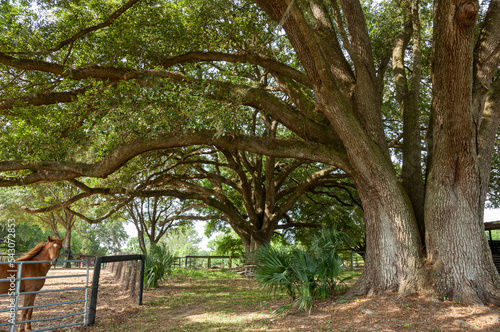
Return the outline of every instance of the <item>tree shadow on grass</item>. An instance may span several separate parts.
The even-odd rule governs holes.
[[[257,281],[243,278],[231,279],[225,277],[220,279],[214,278],[207,279],[199,278],[185,278],[178,280],[173,279],[166,285],[159,288],[145,291],[144,296],[144,305],[129,313],[125,312],[99,320],[99,324],[92,328],[85,329],[85,331],[201,331],[255,331],[266,330],[271,318],[270,311],[276,308],[270,308],[267,304],[275,302],[276,298],[266,293],[258,287]]]

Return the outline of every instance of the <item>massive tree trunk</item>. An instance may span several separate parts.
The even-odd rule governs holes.
[[[358,2],[341,1],[343,11],[351,39],[344,38],[343,42],[356,66],[356,75],[346,68],[339,48],[328,49],[328,44],[321,39],[324,35],[307,28],[304,17],[300,14],[294,4],[285,5],[283,1],[273,1],[269,3],[257,1],[270,15],[278,21],[290,11],[290,17],[282,23],[313,85],[316,96],[317,110],[324,114],[344,145],[351,168],[346,170],[354,180],[362,200],[366,224],[366,241],[367,251],[365,269],[360,280],[350,293],[357,294],[376,293],[382,291],[397,291],[404,295],[419,289],[419,269],[422,263],[422,248],[416,220],[412,205],[393,168],[384,135],[381,113],[381,85],[376,76],[368,33],[361,6]],[[324,18],[319,3],[310,7],[316,16],[319,29],[331,30]],[[344,75],[332,72],[330,68],[344,67]]]
[[[255,251],[259,249],[260,247],[269,245],[273,232],[269,234],[265,235],[259,234],[256,236],[252,235],[248,236],[240,236],[242,240],[245,250],[245,264],[255,264]]]
[[[438,1],[435,6],[433,62],[432,72],[433,78],[433,156],[427,181],[425,211],[428,263],[438,295],[470,303],[479,302],[491,302],[499,299],[500,280],[489,253],[483,226],[480,179],[476,140],[476,129],[474,125],[471,106],[472,68],[472,56],[475,22],[479,7],[478,3],[473,1]]]
[[[351,291],[351,295],[371,294],[383,291],[396,291],[404,296],[420,289],[421,281],[418,270],[422,265],[422,255],[420,243],[420,238],[410,202],[395,176],[391,182],[381,182],[371,188],[364,184],[358,184],[365,214],[366,226],[366,249],[365,268],[359,281]],[[395,190],[400,195],[392,195]]]
[[[424,197],[419,147],[418,96],[419,72],[414,72],[411,89],[398,87],[403,114],[404,127],[403,188],[395,173],[383,138],[380,107],[381,88],[374,68],[368,35],[360,4],[356,2],[340,1],[349,38],[342,36],[343,28],[339,7],[333,7],[343,43],[356,69],[355,82],[348,81],[349,71],[343,76],[332,72],[329,68],[341,68],[334,49],[328,49],[323,39],[329,27],[321,13],[323,7],[317,2],[311,2],[311,12],[316,20],[316,29],[310,28],[294,3],[275,0],[268,3],[257,1],[270,15],[282,24],[311,81],[316,95],[317,109],[325,115],[344,145],[350,166],[346,171],[353,177],[362,199],[366,220],[367,254],[366,269],[352,292],[356,294],[374,293],[383,290],[395,290],[404,294],[424,288],[434,293],[472,302],[489,302],[498,294],[498,276],[494,270],[482,227],[482,204],[475,131],[472,123],[471,100],[473,35],[478,4],[472,1],[437,1],[435,10],[433,84],[433,111],[430,138],[430,165],[424,204]],[[413,31],[415,57],[419,66],[418,35],[419,31],[417,1],[406,1],[407,8],[413,19],[402,33],[399,48],[394,50],[393,60],[403,59],[405,44]],[[423,221],[426,227],[426,247],[430,269],[424,265]],[[401,77],[404,67],[394,63],[396,78]]]

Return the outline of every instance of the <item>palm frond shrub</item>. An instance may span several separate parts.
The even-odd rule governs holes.
[[[314,299],[325,300],[333,293],[340,282],[339,276],[342,271],[342,261],[337,252],[337,248],[348,241],[345,235],[335,229],[324,229],[315,234],[310,250],[274,248],[270,246],[260,248],[256,254],[256,261],[258,265],[255,276],[259,281],[260,286],[274,294],[278,291],[285,291],[291,298],[293,302],[277,309],[272,313],[277,315],[284,314],[292,307],[296,307],[300,310],[311,310]]]
[[[320,279],[320,283],[319,291],[321,299],[326,299],[331,292],[335,290],[340,282],[339,276],[342,271],[342,260],[338,254],[338,249],[350,245],[351,239],[344,233],[339,231],[334,227],[330,228],[322,228],[320,232],[315,234],[312,239],[312,244],[310,250],[311,254],[315,256],[319,266],[318,277]]]
[[[295,289],[293,285],[294,281],[290,265],[291,257],[286,249],[282,248],[276,248],[269,246],[261,247],[257,251],[255,257],[256,262],[258,262],[258,266],[255,277],[259,280],[259,284],[273,294],[284,290],[294,300],[296,296]]]
[[[144,283],[147,288],[151,288],[158,287],[160,282],[171,272],[173,264],[175,260],[173,255],[171,254],[166,245],[162,244],[152,247],[146,256],[145,264]]]

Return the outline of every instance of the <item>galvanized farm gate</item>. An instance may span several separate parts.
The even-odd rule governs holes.
[[[6,297],[10,300],[6,309],[1,308],[0,312],[9,312],[9,318],[7,322],[0,321],[0,331],[3,327],[8,326],[10,332],[14,332],[16,325],[23,323],[32,322],[49,321],[56,320],[72,316],[82,315],[82,322],[56,326],[34,330],[34,332],[51,330],[55,329],[80,325],[86,325],[88,295],[89,273],[89,267],[86,261],[80,260],[61,260],[58,262],[74,262],[83,263],[86,267],[86,273],[56,276],[32,277],[21,278],[23,265],[27,264],[46,263],[52,263],[49,261],[32,261],[10,262],[0,262],[1,265],[10,264],[12,272],[17,271],[16,277],[4,279],[0,279],[0,282],[10,282],[14,288],[14,292],[10,292],[6,294],[1,294],[0,299]],[[70,278],[72,277],[86,277],[85,287],[77,287],[47,290],[43,290],[31,292],[20,292],[21,280],[49,279],[62,278]],[[18,310],[33,308],[38,308],[62,305],[74,303],[84,303],[84,308],[82,312],[73,313],[59,316],[39,319],[34,319],[27,321],[17,321]],[[30,294],[47,293],[70,291],[77,291],[84,290],[84,298],[79,300],[61,302],[23,307],[19,307],[19,299],[20,295]],[[13,265],[17,265],[14,269]]]

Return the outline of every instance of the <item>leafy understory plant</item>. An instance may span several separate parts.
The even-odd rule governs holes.
[[[270,246],[262,247],[257,251],[256,260],[258,267],[256,273],[256,277],[259,281],[260,286],[274,294],[279,291],[286,292],[292,300],[291,304],[284,305],[273,311],[273,315],[281,315],[287,313],[292,307],[296,307],[300,310],[311,312],[314,299],[326,300],[335,290],[342,281],[339,277],[342,270],[342,262],[337,253],[337,248],[349,241],[346,236],[334,228],[330,229],[323,228],[313,238],[310,250],[275,248]]]
[[[171,272],[173,264],[175,259],[168,249],[166,245],[162,244],[151,247],[150,252],[146,256],[145,266],[144,283],[147,288],[151,288],[158,287],[160,282]]]

